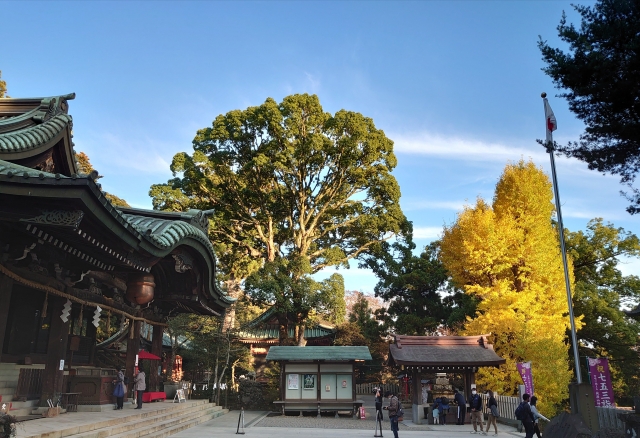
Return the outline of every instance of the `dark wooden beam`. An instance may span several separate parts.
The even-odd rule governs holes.
[[[51,399],[55,402],[54,396],[66,390],[63,386],[64,371],[60,369],[60,361],[65,359],[67,348],[69,333],[69,321],[63,322],[60,317],[66,300],[62,298],[54,296],[49,296],[49,310],[51,313],[51,321],[45,366],[42,382],[42,393],[39,406],[47,406],[47,399]]]
[[[153,328],[152,338],[151,353],[161,358],[162,360],[162,342],[164,329],[162,326],[154,325]],[[152,361],[151,364],[150,375],[149,377],[150,385],[153,391],[159,391],[159,387],[161,378],[158,372],[158,366],[162,366],[162,361]]]
[[[13,284],[13,280],[5,275],[0,274],[0,359],[1,357],[4,346],[3,346],[7,325],[11,300],[11,296]]]
[[[140,348],[140,333],[142,321],[130,322],[130,326],[129,336],[127,340],[127,347],[126,364],[125,375],[128,376],[131,383],[129,386],[132,387],[133,380],[134,376],[135,358],[139,352]]]

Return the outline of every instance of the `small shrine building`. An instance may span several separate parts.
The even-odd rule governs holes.
[[[475,373],[482,367],[498,367],[506,363],[506,360],[498,356],[493,349],[493,345],[489,344],[487,335],[467,336],[413,336],[395,335],[394,341],[390,346],[389,364],[399,366],[402,370],[411,375],[411,394],[414,420],[418,425],[420,420],[424,420],[423,405],[421,386],[421,379],[423,374],[457,374],[463,376],[465,400],[468,400],[472,385],[475,385]],[[448,390],[442,387],[443,392]]]

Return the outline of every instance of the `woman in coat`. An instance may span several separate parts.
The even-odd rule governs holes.
[[[119,410],[123,409],[123,404],[125,392],[124,379],[124,374],[121,368],[118,371],[116,378],[113,382],[114,386],[113,394],[116,399],[116,403],[115,410]]]
[[[541,434],[538,423],[539,419],[541,418],[547,421],[551,421],[546,417],[544,416],[538,411],[536,406],[537,402],[537,398],[536,396],[532,396],[530,400],[530,405],[534,418],[534,433],[536,434],[537,438],[541,438]]]
[[[497,400],[494,395],[493,391],[489,390],[488,393],[489,398],[487,405],[489,409],[488,420],[486,429],[488,433],[492,424],[493,424],[495,432],[494,436],[498,436],[497,422],[497,418],[499,417]]]

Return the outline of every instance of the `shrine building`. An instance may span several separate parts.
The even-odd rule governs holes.
[[[111,404],[111,398],[104,395],[113,376],[96,355],[96,337],[98,326],[109,337],[118,337],[126,342],[126,374],[131,378],[140,348],[141,325],[146,324],[152,331],[151,353],[161,357],[163,331],[167,317],[182,313],[221,316],[233,300],[220,290],[215,281],[216,261],[208,233],[208,219],[201,210],[174,213],[117,207],[109,201],[102,190],[95,171],[88,175],[79,173],[75,156],[69,102],[75,94],[53,97],[25,99],[0,99],[0,370],[19,379],[14,395],[0,393],[0,397],[13,397],[13,410],[30,409],[64,393],[75,378],[86,377],[74,387],[80,393],[79,405]],[[150,373],[149,383],[152,390],[160,384],[158,373]]]

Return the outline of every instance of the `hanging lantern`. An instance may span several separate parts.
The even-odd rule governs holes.
[[[155,287],[154,276],[151,274],[131,274],[128,279],[126,296],[129,301],[136,304],[143,305],[151,302],[154,298],[154,291]]]

